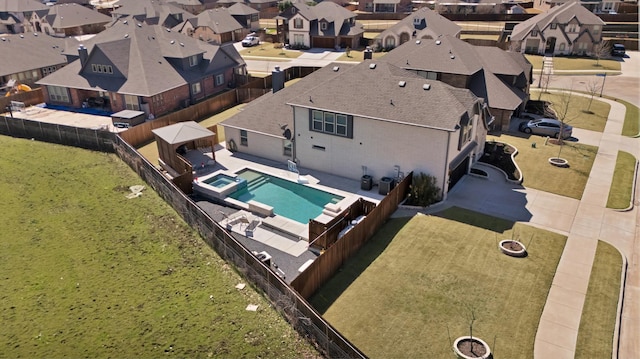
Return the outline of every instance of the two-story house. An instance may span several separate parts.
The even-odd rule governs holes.
[[[63,68],[37,82],[44,87],[46,103],[79,108],[96,106],[111,112],[117,112],[124,109],[137,110],[156,116],[184,107],[246,81],[246,65],[232,44],[217,46],[200,41],[158,25],[145,25],[131,21],[123,21],[102,32],[66,54],[71,62]]]
[[[73,46],[77,47],[77,43],[74,38],[61,38],[48,36],[44,34],[32,33],[25,33],[25,34],[0,37],[0,80],[0,88],[4,87],[10,80],[14,80],[14,84],[25,84],[31,86],[38,80],[63,67],[67,64],[66,58],[63,52],[67,46]]]
[[[199,14],[195,17],[187,19],[179,28],[180,32],[194,38],[214,44],[220,44],[242,40],[244,35],[243,28],[230,13],[226,8],[216,8],[207,10]]]
[[[492,116],[495,116],[492,129],[503,130],[508,130],[511,117],[523,110],[528,100],[532,71],[532,66],[521,53],[506,52],[496,47],[475,46],[453,36],[446,35],[435,39],[427,39],[408,42],[390,52],[380,59],[413,72],[427,79],[438,80],[455,87],[469,89],[478,97],[484,99]]]
[[[410,40],[427,39],[431,39],[436,38],[442,35],[451,35],[456,37],[460,36],[461,27],[431,9],[425,7],[417,10],[406,17],[391,27],[379,34],[375,39],[374,48],[377,50],[383,49],[390,50]]]
[[[374,13],[410,13],[412,10],[413,4],[411,0],[360,0],[358,3],[358,10],[363,12]]]
[[[579,1],[583,7],[596,14],[607,13],[616,13],[618,10],[621,3],[623,3],[623,0],[579,0]],[[534,0],[533,3],[534,8],[542,11],[546,11],[554,7],[566,4],[568,2],[575,1],[577,0]]]
[[[596,47],[602,40],[602,31],[605,24],[600,18],[585,8],[577,0],[560,6],[554,7],[547,11],[537,15],[515,26],[510,37],[510,47],[511,51],[533,54],[576,55],[592,55]]]
[[[252,32],[260,29],[259,18],[259,11],[256,10],[242,3],[236,3],[228,8],[229,13],[236,19],[247,32]]]
[[[28,20],[29,25],[25,29],[29,31],[48,34],[54,36],[64,37],[98,33],[104,30],[106,25],[112,21],[110,17],[99,12],[78,4],[72,3],[66,4],[58,4],[43,10],[39,10],[32,12]]]
[[[487,131],[486,112],[482,102],[471,91],[450,86],[440,81],[428,79],[393,65],[375,60],[366,60],[358,65],[332,64],[275,93],[268,94],[247,105],[241,112],[222,123],[229,147],[238,151],[282,162],[293,160],[301,167],[320,171],[353,179],[360,179],[363,174],[371,175],[376,183],[384,176],[394,177],[400,172],[418,171],[435,176],[444,196],[482,154]]]
[[[361,41],[364,31],[363,27],[357,23],[355,14],[332,2],[326,1],[313,6],[302,3],[295,3],[279,15],[285,19],[285,42],[294,47],[305,48],[317,47],[322,48],[332,48],[345,47],[357,48]]]
[[[45,10],[49,7],[36,0],[5,0],[0,2],[0,34],[7,33],[12,34],[25,32],[25,25],[28,26],[28,19],[30,18],[33,11],[41,10]]]
[[[170,2],[162,0],[119,0],[117,4],[121,6],[111,12],[112,20],[124,19],[129,18],[141,23],[152,25],[160,25],[166,28],[174,29],[182,25],[187,19],[195,17],[195,15],[181,8]]]

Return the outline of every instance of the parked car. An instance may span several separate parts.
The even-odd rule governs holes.
[[[625,56],[625,46],[622,44],[614,44],[611,49],[611,54],[612,56],[623,57]]]
[[[254,46],[259,44],[259,37],[252,35],[247,35],[242,41],[242,46],[245,47],[249,47]]]
[[[554,138],[558,138],[559,136],[562,124],[559,120],[547,118],[540,118],[521,123],[518,130],[528,134],[533,134],[545,136],[549,136]],[[564,125],[562,134],[562,138],[568,138],[572,136],[572,126],[565,124]]]

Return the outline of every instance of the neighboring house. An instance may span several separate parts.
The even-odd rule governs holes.
[[[162,0],[119,0],[117,4],[122,5],[111,13],[114,21],[120,19],[133,18],[135,21],[149,25],[160,25],[166,28],[173,29],[182,26],[183,22],[190,18],[196,17],[195,15],[186,11],[170,2]]]
[[[29,25],[27,26],[26,31],[42,33],[62,37],[99,33],[105,29],[105,25],[111,21],[110,17],[88,8],[84,6],[73,3],[50,6],[48,9],[32,12],[28,20]]]
[[[510,12],[513,7],[519,3],[526,3],[526,1],[520,1],[522,0],[515,1],[511,0],[507,1],[483,0],[466,1],[464,0],[456,0],[454,1],[436,1],[434,8],[437,13],[444,14],[505,14]]]
[[[241,24],[242,27],[250,32],[260,29],[259,19],[260,21],[259,12],[258,11],[242,3],[236,3],[228,8],[229,13],[233,16],[236,21]]]
[[[218,0],[217,3],[218,6],[230,7],[232,5],[236,3],[240,3],[250,7],[261,12],[265,11],[266,12],[270,12],[270,10],[275,10],[276,15],[277,13],[278,4],[280,0]]]
[[[246,78],[246,64],[232,45],[217,46],[200,41],[157,25],[146,25],[121,22],[90,39],[73,53],[68,53],[69,59],[79,58],[60,70],[38,81],[44,87],[46,103],[77,107],[100,107],[110,112],[116,112],[126,109],[143,111],[147,114],[157,116],[184,107],[244,82]]]
[[[413,171],[433,175],[444,196],[482,155],[487,132],[482,101],[469,90],[456,88],[435,80],[429,80],[390,64],[372,60],[366,60],[358,65],[332,64],[273,94],[268,94],[247,105],[242,111],[222,123],[228,146],[242,152],[282,162],[293,160],[302,168],[321,171],[335,175],[358,180],[365,174],[372,175],[376,184],[383,177],[392,177]]]
[[[364,31],[363,27],[357,23],[355,14],[332,2],[327,1],[311,6],[301,3],[295,3],[279,15],[285,19],[285,42],[295,47],[309,48],[313,47],[324,48],[350,47],[355,48],[359,47]]]
[[[363,12],[376,13],[411,13],[413,5],[411,0],[360,0],[358,3],[358,10]]]
[[[596,14],[605,13],[617,13],[620,4],[624,1],[620,0],[579,0],[580,4],[588,10]],[[554,7],[563,5],[569,2],[575,1],[577,0],[534,0],[533,2],[534,8],[542,11],[546,11]]]
[[[537,15],[515,26],[510,37],[510,47],[511,51],[533,54],[574,55],[592,55],[596,47],[602,40],[602,31],[605,24],[600,18],[585,8],[578,2],[571,2],[555,7],[543,13]]]
[[[511,117],[515,114],[519,114],[524,108],[529,97],[529,90],[532,74],[532,66],[521,53],[506,52],[496,47],[475,46],[453,36],[447,35],[434,40],[424,40],[409,42],[393,50],[380,59],[416,73],[425,78],[441,81],[455,87],[468,89],[487,103],[489,112],[495,119],[492,125],[493,129],[508,130]]]
[[[207,10],[192,18],[186,20],[179,29],[180,32],[194,38],[215,44],[221,44],[229,42],[240,41],[244,37],[243,28],[229,12],[226,8],[216,8]]]
[[[425,39],[433,39],[443,35],[451,35],[456,37],[460,37],[461,27],[434,11],[425,7],[417,10],[400,21],[396,24],[376,36],[374,46],[378,50],[383,49],[390,50],[410,40]]]
[[[63,52],[66,47],[73,43],[77,48],[77,42],[72,38],[65,39],[53,37],[42,34],[30,33],[1,37],[0,46],[0,87],[5,87],[9,80],[15,80],[17,84],[25,84],[32,86],[38,80],[54,72],[67,64],[66,58]]]
[[[198,14],[204,11],[218,6],[216,0],[171,0],[172,3],[188,12],[195,14]]]
[[[25,21],[28,25],[28,21],[33,11],[42,10],[47,10],[49,7],[36,0],[0,0],[0,34],[6,33],[13,34],[24,32]]]

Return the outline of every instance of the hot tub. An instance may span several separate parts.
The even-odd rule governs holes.
[[[236,174],[219,171],[208,175],[194,179],[193,184],[194,193],[195,192],[207,198],[220,200],[225,198],[229,194],[234,192],[246,186],[247,182],[242,178],[238,177]]]

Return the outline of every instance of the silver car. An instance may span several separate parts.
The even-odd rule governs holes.
[[[527,134],[533,134],[545,136],[549,136],[553,138],[559,138],[560,133],[562,125],[561,121],[555,119],[545,118],[541,118],[539,119],[534,119],[520,124],[519,130]],[[572,125],[564,124],[561,138],[568,138],[572,136]]]

